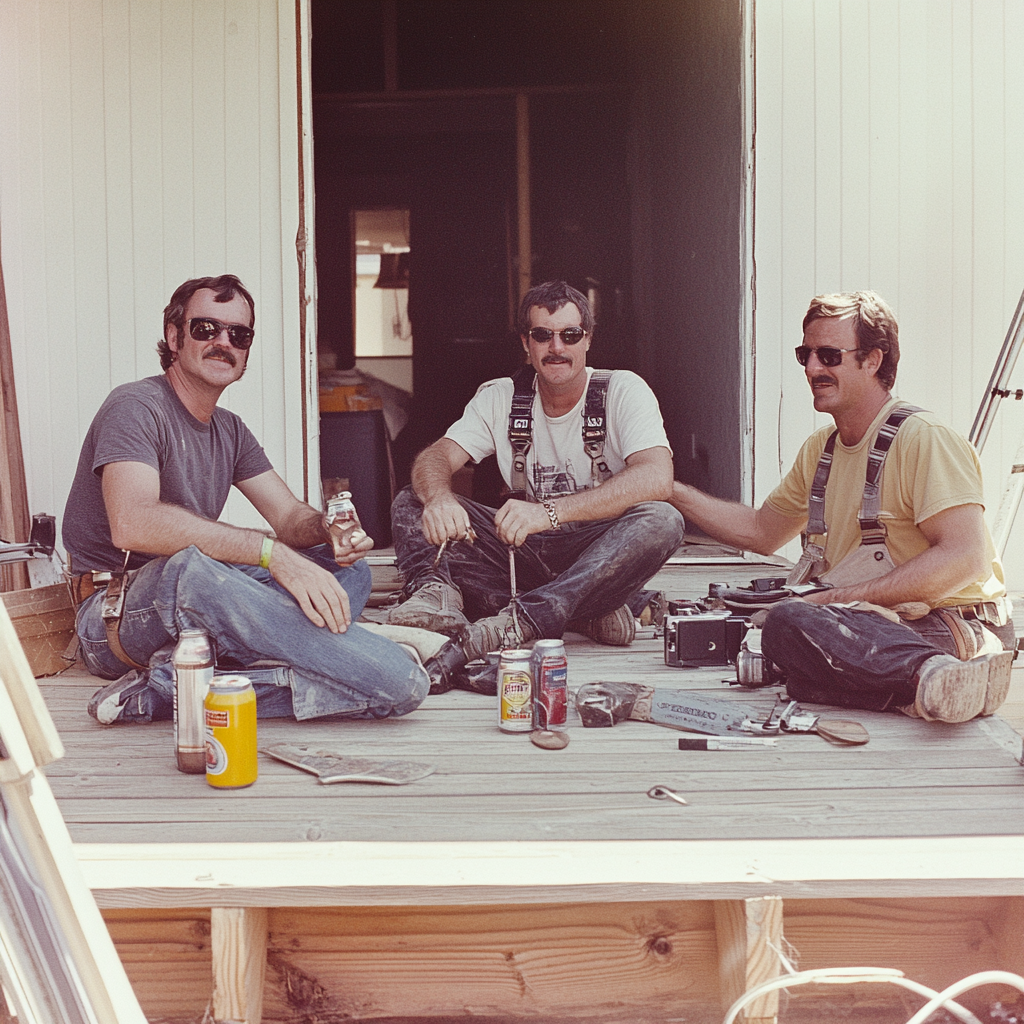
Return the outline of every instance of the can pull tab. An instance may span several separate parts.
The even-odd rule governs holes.
[[[661,800],[670,799],[682,805],[687,805],[688,801],[671,789],[660,785],[656,785],[647,791],[647,796],[651,798]]]

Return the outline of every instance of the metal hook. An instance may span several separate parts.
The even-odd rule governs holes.
[[[647,791],[647,796],[654,799],[670,799],[682,805],[687,805],[688,801],[679,795],[673,790],[665,786],[657,785]]]
[[[510,606],[513,624],[517,637],[522,638],[524,634],[521,628],[518,615],[517,602],[517,584],[515,560],[515,546],[511,544],[508,547],[511,597]]]
[[[439,546],[433,564],[432,568],[437,569],[446,550],[449,544],[449,540],[447,537]]]
[[[471,525],[467,525],[464,533],[461,537],[447,538],[439,545],[438,550],[433,562],[432,568],[437,569],[446,550],[452,545],[460,540],[472,544],[476,539],[476,535]]]

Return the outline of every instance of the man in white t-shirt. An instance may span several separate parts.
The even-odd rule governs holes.
[[[587,298],[564,282],[549,282],[529,290],[519,308],[519,330],[528,366],[535,372],[520,424],[528,442],[524,465],[516,472],[509,424],[515,387],[512,377],[483,383],[458,422],[414,460],[411,486],[398,495],[391,510],[398,565],[406,580],[405,601],[390,612],[389,622],[434,630],[457,638],[469,660],[504,647],[561,636],[570,625],[602,642],[625,645],[633,641],[635,618],[651,596],[641,589],[683,541],[684,519],[667,501],[672,491],[673,463],[657,400],[645,381],[629,371],[612,371],[606,385],[603,450],[584,447],[589,395],[595,401],[586,359],[595,323]],[[469,461],[476,463],[494,453],[511,497],[497,510],[453,493],[452,476]],[[513,602],[509,551],[514,551],[516,594]]]

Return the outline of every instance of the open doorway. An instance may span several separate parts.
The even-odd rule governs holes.
[[[346,371],[362,365],[355,337],[358,254],[351,244],[354,211],[408,210],[409,232],[407,311],[413,342],[406,425],[390,439],[398,484],[405,482],[413,455],[445,432],[482,381],[512,372],[523,356],[513,321],[522,283],[561,278],[598,298],[600,314],[589,361],[595,365],[633,369],[645,377],[658,395],[680,478],[724,497],[741,497],[741,308],[746,281],[741,252],[746,149],[743,134],[743,0],[463,0],[311,0],[319,355],[322,367]],[[520,251],[524,180],[528,191],[529,251]]]

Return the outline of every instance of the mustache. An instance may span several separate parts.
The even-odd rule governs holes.
[[[809,380],[812,385],[817,384],[832,384],[836,383],[835,378],[830,375],[824,374],[817,374]]]
[[[571,361],[566,357],[553,355],[549,355],[542,358],[542,364],[561,363],[567,363]]]
[[[216,358],[221,357],[233,367],[235,367],[237,362],[235,355],[230,349],[219,346],[215,346],[204,355],[204,359]]]

